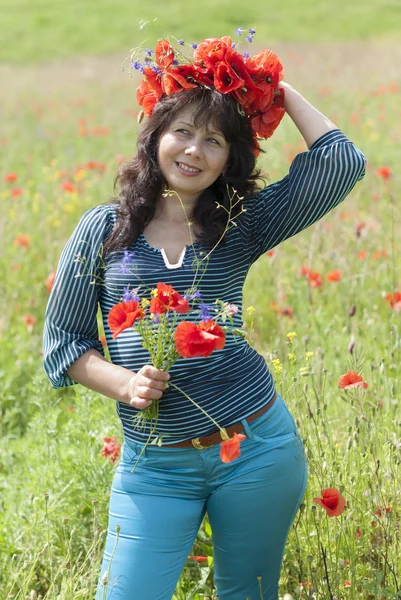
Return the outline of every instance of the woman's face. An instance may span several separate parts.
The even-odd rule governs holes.
[[[218,178],[226,166],[229,156],[230,146],[226,141],[222,133],[218,131],[210,124],[205,128],[195,128],[193,116],[197,105],[190,105],[178,113],[173,121],[167,129],[161,136],[158,149],[158,162],[169,189],[176,191],[180,196],[182,200],[193,201]]]

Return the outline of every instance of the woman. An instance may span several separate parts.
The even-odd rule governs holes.
[[[137,333],[130,328],[113,339],[107,317],[115,302],[136,298],[141,285],[152,289],[161,281],[172,285],[183,297],[201,296],[201,318],[210,318],[210,307],[217,298],[231,306],[235,327],[242,327],[242,290],[250,266],[268,250],[317,221],[346,197],[365,172],[365,157],[338,128],[282,79],[282,65],[267,50],[250,60],[238,58],[228,38],[204,41],[195,52],[193,65],[176,66],[173,48],[165,41],[159,43],[152,75],[148,66],[137,97],[148,118],[138,134],[137,155],[120,170],[117,180],[121,188],[117,200],[86,211],[63,251],[47,309],[44,342],[45,369],[54,388],[80,383],[116,401],[124,433],[121,461],[114,477],[111,494],[108,535],[97,595],[97,600],[170,600],[205,513],[209,516],[213,537],[215,583],[219,600],[277,599],[279,576],[287,535],[303,497],[307,481],[307,468],[299,433],[283,399],[278,395],[264,359],[243,340],[228,334],[224,348],[205,358],[178,359],[168,373],[153,367]],[[297,154],[285,178],[257,192],[255,162],[259,149],[256,136],[270,137],[286,111],[306,141],[309,151]],[[241,455],[227,465],[219,459],[221,437],[210,419],[173,386],[165,387],[170,378],[232,437],[242,433]],[[150,429],[134,429],[131,418],[159,399],[158,444],[145,446]],[[98,336],[96,313],[100,303],[111,362],[106,360]],[[195,293],[193,289],[195,258],[208,256]],[[81,276],[79,263],[93,266],[95,278]]]

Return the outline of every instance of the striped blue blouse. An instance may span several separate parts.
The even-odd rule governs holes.
[[[88,210],[81,219],[62,252],[46,311],[44,335],[44,367],[52,386],[56,388],[76,384],[66,372],[69,366],[88,350],[94,348],[104,355],[98,332],[97,311],[100,306],[111,361],[135,372],[150,361],[149,354],[142,346],[139,334],[132,328],[124,331],[114,341],[107,323],[108,314],[113,305],[121,301],[124,288],[140,288],[147,293],[161,281],[174,287],[182,296],[193,284],[193,258],[203,250],[199,241],[186,248],[178,264],[170,265],[161,250],[151,247],[142,235],[127,249],[134,254],[129,269],[120,268],[125,251],[115,251],[100,259],[100,245],[110,233],[116,220],[116,204],[103,204]],[[265,252],[314,223],[343,200],[365,174],[366,160],[364,155],[339,129],[322,135],[308,151],[297,154],[286,177],[262,190],[243,204],[247,210],[236,219],[237,225],[228,232],[226,245],[217,247],[212,253],[200,285],[203,304],[213,304],[216,299],[237,305],[240,309],[234,319],[234,327],[242,328],[242,298],[244,282],[251,265]],[[206,358],[179,359],[170,370],[171,380],[213,417],[222,426],[227,426],[255,412],[271,400],[275,391],[273,379],[263,357],[243,339],[228,332],[225,347]],[[160,405],[158,430],[167,444],[209,434],[216,428],[207,417],[181,393],[171,387],[164,392]],[[134,430],[132,419],[138,411],[126,403],[116,402],[125,437],[133,441],[146,442],[149,430]],[[91,276],[84,276],[81,260],[103,275],[99,285]]]

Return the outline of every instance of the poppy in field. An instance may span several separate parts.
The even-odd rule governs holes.
[[[365,260],[367,257],[367,252],[366,250],[362,250],[357,254],[357,258],[360,260]]]
[[[146,312],[142,309],[137,301],[126,302],[120,303],[112,307],[108,316],[108,325],[113,334],[112,338],[115,339],[123,331],[133,325],[135,321],[144,317]]]
[[[312,271],[311,270],[307,276],[307,280],[308,278],[311,287],[313,288],[317,288],[321,286],[322,284],[322,280],[321,276],[318,272]]]
[[[154,296],[150,303],[150,314],[163,314],[170,310],[183,314],[187,313],[190,309],[188,301],[181,296],[178,292],[174,290],[172,286],[159,282],[156,289],[154,292]]]
[[[321,505],[325,509],[328,517],[338,516],[343,512],[346,505],[346,501],[344,497],[340,494],[339,490],[332,488],[328,488],[321,491],[321,498],[313,498],[313,501],[317,504]]]
[[[50,293],[52,289],[54,282],[56,274],[56,272],[55,271],[51,271],[46,278],[45,282],[44,282],[46,286],[48,292]]]
[[[233,437],[230,438],[224,441],[219,445],[221,446],[220,453],[220,458],[223,463],[227,463],[231,462],[240,456],[240,442],[247,438],[244,434],[240,434],[234,433]]]
[[[377,176],[378,176],[384,180],[386,181],[391,178],[392,174],[390,167],[386,166],[382,166],[378,168],[377,168],[375,172]]]
[[[175,331],[175,343],[178,354],[184,358],[203,357],[207,357],[215,350],[221,350],[225,344],[225,334],[222,328],[211,319],[206,321],[201,321],[198,325],[194,323],[186,321],[182,321],[177,327]]]
[[[16,181],[18,177],[16,173],[12,172],[8,173],[4,176],[4,181],[7,183],[13,183]]]
[[[33,316],[28,314],[24,314],[23,316],[23,320],[26,326],[31,326],[35,325],[37,319]]]
[[[357,372],[349,371],[344,375],[339,378],[338,384],[341,389],[350,389],[358,387],[363,387],[365,390],[369,385],[363,381],[363,378],[356,373]]]
[[[65,192],[70,193],[76,193],[77,191],[77,189],[73,182],[68,181],[64,181],[61,185],[61,187]]]
[[[366,227],[366,223],[362,222],[360,222],[356,225],[355,230],[355,234],[357,238],[361,237],[362,232]]]
[[[116,461],[120,454],[121,443],[117,440],[115,436],[111,438],[103,438],[104,442],[103,448],[100,453],[103,457],[108,459],[109,461],[113,463]]]
[[[13,243],[14,246],[27,248],[30,246],[30,242],[31,240],[30,236],[23,234],[18,234]]]
[[[373,259],[376,260],[377,260],[383,257],[383,258],[387,257],[387,251],[384,249],[377,249],[373,254]]]
[[[11,197],[20,197],[22,194],[22,188],[16,187],[15,187],[10,190]]]
[[[387,294],[385,298],[388,303],[390,307],[396,311],[401,311],[401,292],[397,291]]]
[[[326,280],[329,282],[336,282],[341,280],[341,272],[338,270],[333,270],[326,275]]]
[[[208,558],[203,556],[188,556],[188,560],[194,560],[199,563],[207,562],[208,560]]]

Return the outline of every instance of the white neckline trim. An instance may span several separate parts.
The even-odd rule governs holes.
[[[183,262],[187,247],[188,246],[184,246],[184,247],[177,263],[173,264],[170,263],[165,251],[164,248],[161,248],[161,254],[163,258],[165,265],[168,269],[176,269],[181,267]]]

